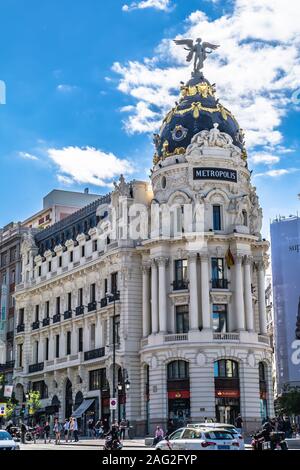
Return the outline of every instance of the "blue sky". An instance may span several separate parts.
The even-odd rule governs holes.
[[[277,215],[295,213],[299,205],[296,194],[300,192],[299,140],[300,60],[299,54],[300,36],[298,22],[300,11],[298,1],[268,0],[236,0],[232,1],[204,0],[147,0],[134,2],[121,0],[0,0],[0,79],[6,83],[6,104],[0,104],[0,187],[1,195],[0,226],[12,220],[21,220],[41,208],[42,197],[54,188],[81,190],[88,186],[92,192],[105,193],[121,171],[131,178],[147,178],[152,161],[153,150],[151,137],[162,117],[175,101],[180,80],[186,80],[190,73],[185,63],[184,52],[173,46],[171,40],[178,35],[203,38],[222,44],[217,53],[206,63],[205,74],[212,83],[216,83],[219,100],[231,109],[246,132],[249,160],[265,217],[264,230],[267,234],[268,219]]]

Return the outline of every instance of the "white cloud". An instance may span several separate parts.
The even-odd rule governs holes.
[[[123,11],[128,12],[137,9],[144,9],[151,8],[162,11],[168,11],[170,6],[170,0],[143,0],[145,1],[133,2],[128,5],[129,4],[124,4],[122,8]]]
[[[38,157],[27,152],[19,152],[19,155],[21,158],[35,161],[39,160]]]
[[[68,94],[78,90],[78,87],[74,85],[64,84],[59,84],[56,89],[57,89],[58,92],[64,93]]]
[[[231,109],[246,133],[246,142],[248,149],[259,145],[266,149],[270,147],[282,146],[283,138],[280,128],[282,121],[293,105],[292,94],[300,85],[300,57],[298,53],[300,45],[300,32],[298,19],[300,15],[300,2],[294,0],[287,2],[283,0],[234,0],[232,15],[223,14],[211,20],[201,11],[196,11],[190,14],[180,37],[201,38],[221,45],[218,51],[214,52],[206,62],[204,71],[207,78],[213,83],[217,82],[217,94],[223,104]],[[179,91],[179,82],[189,79],[191,67],[186,64],[186,50],[175,45],[171,39],[165,39],[158,45],[154,58],[145,58],[143,62],[133,61],[126,64],[115,63],[112,68],[120,77],[118,88],[121,92],[131,97],[134,108],[129,113],[124,126],[128,132],[152,132],[158,129],[163,116],[173,106]]]
[[[120,159],[111,153],[106,153],[100,150],[90,147],[82,148],[69,146],[61,149],[52,148],[48,149],[48,157],[58,166],[58,178],[61,183],[70,184],[74,182],[79,183],[89,183],[98,186],[111,186],[113,178],[122,174],[130,174],[134,172],[130,162],[124,159]]]
[[[250,159],[253,164],[266,164],[270,165],[271,164],[275,164],[279,162],[280,161],[280,157],[268,153],[262,152],[260,153],[256,153],[252,154]]]
[[[298,170],[293,168],[289,169],[276,169],[267,171],[263,173],[259,173],[253,176],[258,177],[262,177],[266,176],[271,177],[279,177],[288,174],[293,173],[300,170]]]

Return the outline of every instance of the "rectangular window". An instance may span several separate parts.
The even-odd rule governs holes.
[[[23,344],[19,344],[18,347],[18,365],[19,367],[23,367]]]
[[[95,329],[96,325],[94,324],[91,325],[90,334],[90,346],[91,350],[95,349]]]
[[[222,230],[221,225],[221,207],[218,205],[214,205],[213,208],[213,230],[218,231]]]
[[[46,338],[45,341],[45,359],[46,361],[49,360],[49,338]]]
[[[227,305],[225,304],[213,304],[213,331],[216,332],[221,333],[219,332],[224,333],[228,331],[227,326]]]
[[[60,336],[58,335],[56,335],[55,340],[55,357],[58,358],[59,358],[59,352],[60,354],[59,348]]]
[[[188,333],[189,329],[189,309],[188,305],[179,305],[181,306],[176,306],[176,333],[179,334],[184,333]]]
[[[41,266],[38,266],[38,275],[40,278],[42,271],[42,270]]]
[[[36,305],[35,308],[35,322],[38,322],[39,320],[39,305]]]
[[[69,254],[70,258],[70,262],[73,262],[73,251],[70,251],[70,256]]]
[[[62,256],[59,256],[58,259],[58,267],[62,267]]]
[[[89,389],[90,391],[95,390],[100,390],[107,386],[106,374],[106,370],[107,369],[103,368],[101,369],[93,370],[89,372]]]
[[[82,352],[83,350],[83,328],[79,328],[78,331],[78,352]]]
[[[113,345],[113,340],[115,339],[115,344],[119,344],[120,342],[120,315],[116,315],[118,316],[115,316],[115,337],[114,339],[113,336],[113,328],[112,326],[111,332],[112,330],[112,336],[111,341]],[[113,325],[113,319],[112,317],[112,322],[111,324]]]
[[[91,283],[90,290],[90,302],[94,302],[96,299],[96,285],[94,282],[92,285]]]
[[[48,263],[48,272],[51,272],[52,266],[52,264],[50,260]]]
[[[37,340],[35,343],[35,363],[38,363],[39,359],[39,343]]]
[[[83,288],[79,288],[78,291],[78,306],[82,306],[83,304]]]
[[[185,289],[187,288],[188,270],[188,266],[187,259],[182,259],[178,260],[175,260],[175,273],[174,290],[178,290]]]
[[[108,282],[107,278],[105,279],[104,280],[104,295],[105,293],[105,296],[108,291]]]
[[[85,255],[85,248],[84,244],[81,248],[81,257],[84,257]]]
[[[93,252],[96,252],[98,249],[98,244],[97,240],[93,240],[92,246]]]
[[[51,302],[47,301],[45,303],[45,318],[49,318],[50,314],[50,303]]]
[[[18,324],[21,325],[25,324],[24,323],[24,308],[20,308],[22,309],[19,309],[19,320]]]
[[[67,334],[67,339],[66,350],[66,354],[69,355],[71,354],[71,331],[68,331]]]
[[[70,311],[72,310],[72,294],[70,291],[68,294],[67,306],[67,310]]]
[[[113,294],[117,293],[118,287],[118,273],[116,272],[111,274],[111,293]]]
[[[56,314],[59,315],[60,313],[60,297],[57,297],[56,300]]]
[[[217,258],[215,257],[211,259],[212,275],[212,288],[221,288],[219,289],[227,288],[227,281],[225,278],[224,263],[224,259],[222,258]]]

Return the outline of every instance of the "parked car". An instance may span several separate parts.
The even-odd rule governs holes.
[[[169,438],[161,441],[156,445],[155,450],[240,450],[240,443],[235,439],[231,433],[224,429],[198,428],[187,427],[185,428],[181,428],[170,434]]]
[[[0,450],[20,450],[20,446],[14,441],[12,437],[7,431],[1,430],[0,431]]]
[[[239,443],[240,444],[240,448],[241,450],[245,450],[245,444],[243,436],[237,430],[234,425],[222,423],[197,423],[195,424],[189,424],[188,427],[199,428],[206,428],[219,429],[221,428],[226,430],[230,432]]]

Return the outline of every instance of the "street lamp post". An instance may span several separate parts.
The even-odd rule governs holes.
[[[119,291],[117,291],[107,295],[108,300],[113,300],[113,398],[116,398],[116,341],[115,320],[116,314],[115,303],[116,301],[119,296]],[[112,411],[112,424],[114,424],[115,420],[115,407]]]

